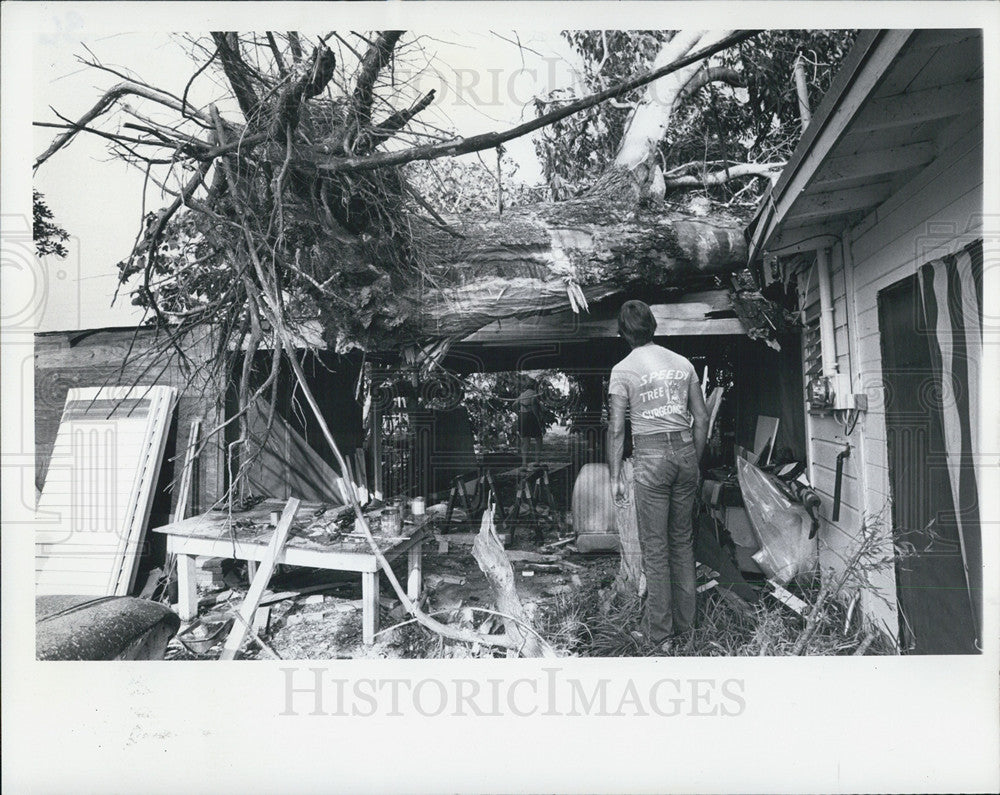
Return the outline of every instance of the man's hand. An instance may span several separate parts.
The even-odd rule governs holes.
[[[621,472],[620,472],[612,484],[612,490],[613,498],[616,504],[621,504],[625,503],[627,496],[627,490]]]

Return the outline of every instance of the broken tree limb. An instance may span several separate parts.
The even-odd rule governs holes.
[[[522,629],[522,624],[531,625],[514,585],[514,572],[505,550],[496,533],[493,518],[495,506],[490,505],[483,514],[479,533],[473,544],[472,554],[493,590],[499,614],[517,619],[503,618],[506,634],[518,644],[518,651],[525,657],[556,657],[554,650],[538,633],[526,635]]]
[[[737,178],[750,176],[755,177],[763,177],[775,182],[784,168],[785,163],[737,163],[726,168],[701,175],[693,174],[664,178],[664,186],[668,188],[705,187],[720,185]]]
[[[209,118],[189,107],[185,108],[183,104],[171,95],[130,81],[126,81],[118,84],[110,89],[85,113],[76,122],[74,128],[56,137],[45,151],[35,159],[33,168],[36,169],[58,151],[70,142],[75,135],[86,128],[89,123],[109,110],[122,97],[132,95],[151,100],[179,112],[183,115],[196,118],[206,125],[212,123]]]
[[[616,202],[600,194],[558,203],[531,205],[510,209],[502,217],[491,214],[467,214],[460,218],[446,218],[457,236],[431,227],[415,233],[415,243],[425,254],[427,272],[435,286],[422,285],[400,297],[402,311],[410,316],[421,338],[461,338],[498,319],[528,317],[564,309],[568,305],[567,283],[576,285],[590,304],[638,285],[651,289],[672,287],[716,274],[725,274],[745,266],[747,250],[740,220],[722,215],[704,218],[662,207],[637,208],[634,202]]]
[[[703,87],[713,82],[723,82],[734,87],[745,87],[746,83],[742,75],[736,70],[730,67],[720,66],[702,66],[684,86],[675,100],[675,105],[679,104],[692,96]]]

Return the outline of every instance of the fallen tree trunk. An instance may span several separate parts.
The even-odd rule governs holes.
[[[570,285],[577,285],[588,302],[600,300],[639,285],[651,289],[681,286],[711,274],[728,274],[745,266],[747,251],[740,220],[726,216],[700,217],[661,205],[638,208],[634,203],[614,202],[605,197],[591,196],[581,199],[519,207],[501,215],[467,216],[453,223],[450,233],[438,228],[420,231],[414,243],[424,262],[426,279],[405,294],[407,313],[419,335],[427,339],[461,338],[496,320],[556,311],[572,305],[567,294]]]

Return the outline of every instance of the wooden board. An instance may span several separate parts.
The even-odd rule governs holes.
[[[160,386],[69,389],[38,511],[39,521],[36,531],[36,593],[41,594],[124,595],[130,592],[149,517],[177,394],[175,388]]]
[[[251,626],[261,598],[275,568],[278,555],[286,540],[301,502],[293,497],[287,502],[269,543],[264,557],[260,562],[259,566],[239,611],[239,617],[227,638],[219,660],[234,660],[237,653]]]

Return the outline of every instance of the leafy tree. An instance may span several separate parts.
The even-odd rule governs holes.
[[[800,137],[799,109],[792,68],[797,58],[803,58],[812,108],[820,101],[857,33],[852,30],[772,30],[717,55],[703,68],[704,78],[694,83],[658,146],[657,156],[668,188],[698,188],[711,199],[748,207],[757,204],[764,183],[755,174],[707,185],[704,176],[743,163],[784,163]],[[638,89],[617,100],[601,104],[548,126],[535,142],[552,195],[557,200],[580,195],[592,187],[618,149],[629,117],[643,96]],[[659,51],[675,34],[671,31],[567,31],[562,34],[581,58],[583,83],[588,91],[599,90],[620,81],[622,77],[646,69]],[[558,90],[547,98],[535,100],[538,114],[572,98],[572,91]]]
[[[69,237],[69,233],[55,222],[53,213],[45,201],[44,195],[37,190],[33,190],[33,235],[37,256],[53,255],[63,258],[67,257],[68,251],[64,243]]]

